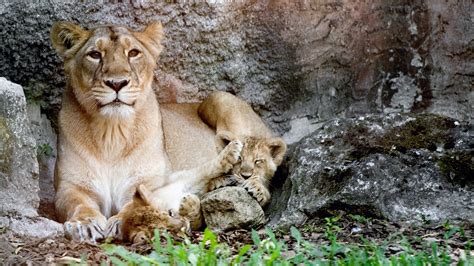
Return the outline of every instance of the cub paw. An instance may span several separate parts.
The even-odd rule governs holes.
[[[236,175],[229,174],[229,175],[222,176],[214,179],[209,183],[208,187],[208,191],[211,191],[222,187],[231,186],[238,186],[242,184],[244,180],[244,179]]]
[[[230,142],[221,153],[220,155],[221,160],[220,163],[225,173],[229,172],[233,167],[233,165],[234,165],[240,161],[242,148],[243,148],[243,145],[241,141],[236,140]]]
[[[84,242],[88,243],[95,244],[100,240],[104,239],[105,237],[104,231],[105,227],[105,220],[98,218],[83,218],[85,219],[71,220],[64,223],[65,236],[69,239],[78,242]]]
[[[181,217],[185,217],[192,220],[192,218],[199,215],[200,211],[200,199],[195,195],[190,194],[185,196],[184,196],[181,201],[179,209],[179,214]]]
[[[266,205],[269,202],[270,198],[270,194],[268,189],[262,184],[256,180],[248,179],[243,182],[242,187],[247,190],[247,191],[252,197],[256,199],[258,203],[262,206]]]
[[[179,209],[179,215],[186,220],[189,224],[185,230],[188,235],[190,233],[191,229],[196,230],[200,228],[202,224],[202,218],[200,204],[200,199],[195,195],[191,194],[185,196],[181,201]]]

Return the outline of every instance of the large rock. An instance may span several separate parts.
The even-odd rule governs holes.
[[[38,164],[36,158],[36,144],[29,127],[29,122],[27,118],[25,97],[21,86],[8,81],[4,78],[0,78],[0,216],[7,215],[18,215],[33,216],[37,215],[37,211],[39,200],[38,193],[39,189],[38,180]]]
[[[474,144],[472,125],[467,125],[448,118],[431,115],[406,116],[402,115],[390,115],[385,117],[369,116],[356,119],[336,119],[325,124],[319,129],[293,146],[285,166],[289,176],[281,187],[274,192],[268,212],[271,218],[270,225],[280,227],[302,224],[309,219],[339,209],[349,212],[381,217],[398,222],[430,221],[437,223],[446,221],[474,223]]]
[[[63,236],[64,232],[63,225],[59,223],[49,219],[42,217],[21,217],[0,217],[0,228],[7,228],[9,234],[13,234],[16,236],[31,238],[45,238],[50,237]]]
[[[314,123],[336,117],[353,116],[368,113],[379,113],[420,111],[441,114],[465,121],[472,120],[474,67],[472,60],[474,30],[471,3],[467,1],[335,1],[278,0],[274,1],[119,1],[105,4],[92,1],[49,1],[3,0],[0,10],[0,73],[25,87],[28,97],[45,100],[48,111],[57,110],[62,89],[65,83],[60,61],[51,48],[48,35],[54,21],[63,20],[74,21],[86,26],[108,23],[123,24],[139,30],[151,20],[162,20],[166,33],[165,46],[156,75],[162,101],[197,101],[213,90],[231,91],[250,102],[272,127],[280,133],[293,132],[284,136],[288,141],[295,142],[310,131],[305,129],[314,127]]]
[[[39,214],[54,220],[55,218],[54,195],[55,195],[54,184],[54,170],[56,161],[57,149],[57,136],[52,127],[51,123],[46,116],[47,115],[41,113],[41,109],[39,103],[28,103],[27,108],[30,125],[34,137],[37,144],[37,158],[39,166],[39,185],[40,189],[39,194],[40,199]]]
[[[244,189],[240,187],[224,187],[205,194],[201,200],[201,207],[205,222],[208,227],[215,230],[226,230],[244,228],[251,228],[261,226],[265,221],[265,216],[263,210],[255,199]]]

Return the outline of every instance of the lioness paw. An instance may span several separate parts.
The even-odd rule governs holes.
[[[95,244],[100,240],[104,239],[105,236],[104,233],[105,222],[98,220],[100,219],[88,218],[74,221],[68,221],[64,223],[65,236],[69,239],[74,241]]]
[[[229,143],[220,154],[221,158],[221,159],[220,163],[223,168],[224,172],[229,172],[233,167],[233,165],[239,162],[241,157],[241,153],[243,146],[242,142],[237,140],[236,140]]]
[[[242,187],[247,190],[247,191],[252,197],[256,199],[258,203],[262,206],[266,205],[269,202],[270,198],[270,194],[267,188],[262,184],[256,180],[248,179],[243,182]]]
[[[121,229],[122,221],[117,215],[116,215],[109,218],[106,225],[106,229],[104,231],[104,236],[107,237],[111,237],[117,239],[121,239],[123,238]]]

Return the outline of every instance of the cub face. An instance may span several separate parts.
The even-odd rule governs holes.
[[[163,35],[161,24],[156,22],[151,24],[142,32],[136,32],[120,26],[103,26],[90,30],[84,29],[77,25],[66,22],[57,22],[51,30],[51,39],[54,47],[64,60],[65,73],[70,76],[70,82],[76,98],[85,111],[92,115],[101,115],[107,117],[127,118],[143,105],[150,90],[153,77],[153,70],[162,48],[160,43]]]
[[[175,236],[184,237],[190,230],[190,222],[185,218],[173,213],[172,211],[165,211],[159,206],[159,202],[154,201],[150,191],[143,185],[139,185],[134,196],[132,202],[124,208],[121,229],[120,229],[124,240],[135,243],[140,243],[145,242],[153,237],[154,230],[157,229],[165,230]]]
[[[270,181],[274,175],[277,168],[282,162],[287,149],[285,142],[280,138],[271,138],[248,136],[236,136],[229,132],[221,132],[217,135],[218,149],[226,146],[230,141],[238,139],[244,144],[241,154],[241,158],[240,162],[236,164],[232,170],[232,174],[245,180],[258,180],[263,183],[267,188]]]

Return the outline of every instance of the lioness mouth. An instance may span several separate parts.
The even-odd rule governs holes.
[[[111,105],[112,106],[118,106],[123,104],[125,105],[132,106],[135,104],[129,104],[120,100],[121,99],[116,98],[116,99],[111,102],[110,102],[106,104],[101,104],[100,106],[101,108],[107,106]]]

